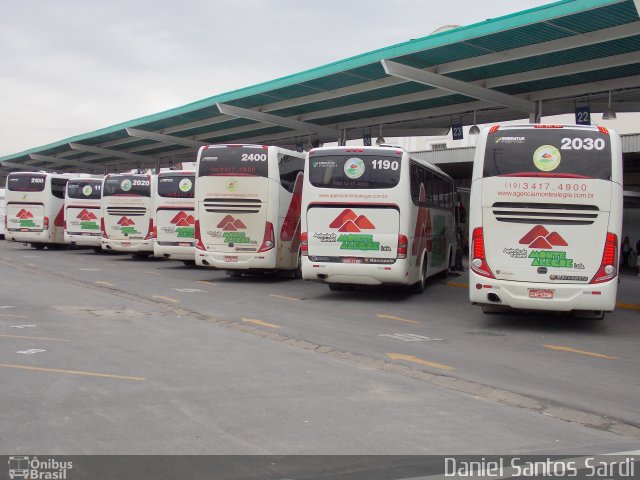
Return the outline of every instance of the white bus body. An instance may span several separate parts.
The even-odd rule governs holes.
[[[455,237],[453,180],[438,168],[424,161],[409,157],[408,153],[396,147],[381,146],[377,147],[329,147],[313,149],[308,154],[303,191],[302,214],[302,275],[304,279],[328,283],[332,289],[342,288],[340,284],[356,284],[367,285],[392,284],[412,286],[415,292],[423,292],[427,277],[439,273],[446,275],[453,258]]]
[[[5,238],[6,219],[5,214],[5,189],[0,187],[0,238],[3,239]]]
[[[59,174],[40,172],[12,172],[7,177],[6,200],[6,230],[5,235],[8,240],[29,243],[35,248],[41,249],[48,245],[64,245],[64,199],[66,183],[72,174]]]
[[[158,173],[157,186],[155,193],[155,211],[156,239],[154,245],[154,256],[159,257],[180,260],[189,263],[195,261],[194,232],[195,221],[194,214],[195,200],[194,196],[195,186],[195,171],[176,170]]]
[[[155,233],[153,216],[154,212],[153,197],[152,193],[155,189],[156,175],[148,173],[143,174],[133,173],[109,174],[105,176],[102,189],[101,215],[102,250],[107,250],[132,253],[136,256],[146,256],[153,254]]]
[[[66,186],[65,201],[65,224],[64,235],[65,243],[73,245],[94,247],[98,250],[101,246],[101,230],[100,226],[102,178],[93,178],[89,175],[70,178]]]
[[[623,210],[622,157],[620,138],[616,133],[603,127],[568,125],[514,125],[493,127],[484,130],[478,139],[472,177],[470,223],[470,301],[483,307],[500,305],[520,309],[567,311],[586,311],[600,315],[615,308],[618,277],[618,253]]]
[[[272,146],[252,145],[218,145],[201,148],[198,155],[196,182],[196,265],[226,269],[229,275],[239,275],[249,270],[268,271],[279,270],[296,271],[299,266],[300,224],[300,206],[303,180],[304,154]]]

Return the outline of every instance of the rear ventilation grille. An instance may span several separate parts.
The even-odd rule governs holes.
[[[107,207],[107,213],[110,215],[117,215],[138,216],[143,216],[147,213],[147,209],[144,207],[129,207],[119,206],[117,207]]]
[[[537,203],[496,202],[492,205],[494,217],[501,222],[528,224],[571,225],[588,225],[593,224],[598,217],[599,213],[598,207],[594,205],[581,205]]]
[[[217,198],[206,198],[203,203],[206,212],[213,213],[229,213],[233,214],[248,213],[258,213],[260,210],[262,205],[262,201],[258,199],[239,199]]]

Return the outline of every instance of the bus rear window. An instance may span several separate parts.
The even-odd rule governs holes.
[[[258,147],[216,147],[204,150],[199,160],[199,165],[198,176],[219,176],[242,175],[268,177],[268,150]]]
[[[46,174],[17,174],[15,175],[9,175],[7,179],[7,188],[9,191],[24,192],[35,192],[44,191],[46,183]]]
[[[311,155],[309,162],[309,179],[312,185],[322,188],[361,189],[371,189],[392,188],[398,185],[400,176],[401,156],[390,156],[374,153],[365,154],[359,153],[357,154],[322,155]]]
[[[547,176],[589,178],[609,180],[611,176],[612,163],[610,137],[596,130],[583,130],[567,128],[558,128],[540,129],[525,128],[498,130],[488,134],[484,160],[483,177],[502,176]]]
[[[67,194],[69,198],[78,199],[101,199],[102,182],[95,180],[72,180],[67,183]]]
[[[140,196],[150,197],[151,189],[151,184],[150,177],[145,175],[119,175],[117,176],[107,177],[104,182],[103,196],[119,195]]]
[[[194,198],[194,175],[183,175],[177,174],[175,175],[163,175],[158,177],[158,193],[160,197],[175,198]]]

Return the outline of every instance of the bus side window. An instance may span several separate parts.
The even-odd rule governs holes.
[[[298,157],[287,155],[280,155],[278,164],[279,166],[280,183],[285,190],[292,193],[294,189],[296,179],[299,173],[304,171],[304,159]]]
[[[51,186],[52,194],[56,197],[61,199],[65,199],[65,190],[68,179],[63,179],[51,178]]]

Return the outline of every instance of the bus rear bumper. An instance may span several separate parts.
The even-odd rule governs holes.
[[[154,256],[160,258],[166,258],[172,260],[189,261],[195,259],[195,246],[188,247],[172,246],[160,245],[156,242],[153,248],[154,252]]]
[[[114,251],[131,253],[144,252],[149,252],[153,253],[154,249],[154,240],[115,240],[107,239],[109,240],[102,239],[101,244],[103,250],[110,251]]]
[[[274,270],[277,266],[276,249],[265,252],[238,253],[208,252],[210,251],[195,250],[195,255],[196,265],[221,269],[232,270]]]
[[[615,308],[618,277],[608,282],[597,284],[545,284],[529,282],[519,282],[491,279],[479,276],[470,270],[469,277],[469,289],[470,301],[475,304],[483,305],[506,306],[516,309],[558,311],[611,311]],[[554,298],[532,298],[529,293],[533,292],[539,295],[545,291],[550,291]]]
[[[5,235],[5,240],[26,243],[50,243],[51,240],[49,230],[25,232],[25,231],[6,230]]]
[[[303,256],[302,263],[302,278],[306,280],[315,281],[323,283],[349,284],[360,285],[371,285],[392,284],[405,285],[409,283],[408,268],[405,260],[397,260],[392,264],[353,264],[333,263],[313,262]]]
[[[102,243],[100,235],[81,235],[71,234],[65,233],[65,243],[67,244],[81,246],[100,247]]]

